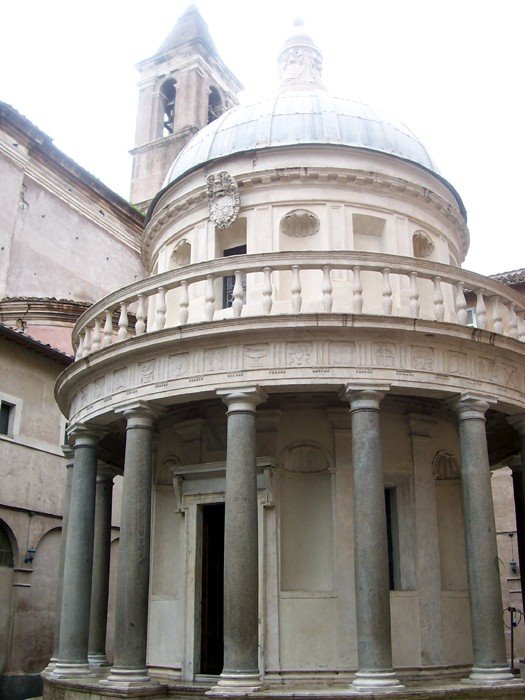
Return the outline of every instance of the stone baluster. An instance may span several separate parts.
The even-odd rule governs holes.
[[[118,340],[122,341],[128,338],[128,327],[129,323],[128,318],[128,307],[127,302],[120,302],[120,314],[119,318],[118,323],[119,328],[117,336]]]
[[[255,413],[257,405],[267,397],[257,386],[235,390],[220,390],[218,394],[228,406],[225,505],[224,587],[224,668],[214,691],[218,694],[235,691],[248,692],[262,687],[258,661],[258,536],[256,442]]]
[[[91,585],[92,581],[95,492],[97,461],[97,450],[100,433],[80,424],[71,433],[74,444],[74,456],[69,513],[67,526],[60,624],[58,660],[52,673],[54,677],[72,676],[85,674],[89,669],[87,656],[88,648]]]
[[[299,314],[301,310],[302,302],[302,288],[300,278],[300,267],[297,265],[293,265],[291,268],[292,273],[291,296],[292,309],[295,314]]]
[[[385,394],[377,388],[363,388],[357,389],[347,386],[344,391],[344,397],[349,401],[352,425],[354,530],[354,551],[358,671],[352,685],[359,690],[373,692],[391,690],[402,687],[394,675],[392,661],[390,604],[387,537],[380,423],[380,402]]]
[[[417,285],[417,273],[413,271],[410,275],[409,300],[411,316],[418,319],[420,311],[420,298]]]
[[[490,471],[485,430],[485,413],[490,405],[482,398],[465,394],[451,403],[457,415],[461,461],[462,494],[471,618],[473,650],[473,667],[469,678],[464,682],[479,683],[513,682],[513,678],[507,666],[503,622],[503,615],[494,514],[490,478]]]
[[[83,358],[89,356],[91,349],[91,330],[86,324],[84,331],[83,347],[82,356]]]
[[[458,320],[459,324],[465,326],[467,325],[468,317],[466,309],[467,305],[464,293],[464,286],[462,282],[458,282],[456,285],[456,290],[455,301],[456,313]]]
[[[441,287],[441,277],[437,276],[433,278],[434,290],[433,300],[434,304],[435,320],[439,322],[442,322],[444,318],[444,314],[443,295]]]
[[[239,269],[234,272],[235,278],[234,286],[232,294],[233,298],[232,306],[233,310],[233,314],[235,318],[240,317],[244,303],[244,293],[242,281],[242,273]]]
[[[84,336],[84,332],[83,330],[78,333],[78,343],[75,355],[75,360],[79,360],[82,359],[83,355]]]
[[[482,330],[486,330],[487,326],[486,317],[486,307],[482,290],[477,290],[476,295],[477,299],[475,311],[476,315],[476,324],[478,328]]]
[[[157,289],[156,302],[156,321],[155,326],[156,330],[161,330],[165,327],[167,306],[166,305],[166,291],[164,287],[160,287]]]
[[[113,315],[111,310],[108,309],[104,311],[105,317],[104,331],[103,332],[104,336],[103,343],[104,347],[107,347],[111,345],[113,340]]]
[[[491,299],[492,303],[492,312],[493,328],[493,332],[500,334],[504,333],[503,332],[502,311],[501,307],[500,298],[498,295],[494,295]]]
[[[214,314],[215,310],[215,300],[214,283],[214,279],[213,275],[207,275],[205,283],[205,320],[209,322],[213,321]]]
[[[386,316],[391,316],[392,312],[393,305],[392,296],[392,289],[390,281],[390,269],[385,267],[382,271],[383,281],[382,295],[383,301],[383,311]]]
[[[508,305],[508,336],[514,339],[518,339],[518,318],[516,312],[515,305],[512,301]]]
[[[138,336],[144,334],[146,330],[146,310],[144,294],[139,292],[137,302],[136,320],[135,329],[135,335]]]
[[[272,270],[270,267],[263,268],[264,278],[262,293],[263,293],[263,310],[265,314],[269,315],[271,312],[273,301],[272,295],[273,293],[273,289],[271,280]]]
[[[94,322],[94,326],[92,334],[91,351],[93,353],[100,349],[101,345],[101,326],[100,319],[101,318],[97,317]]]
[[[188,320],[189,312],[189,301],[188,284],[187,280],[182,280],[180,285],[179,304],[179,319],[180,325],[186,325]]]
[[[518,340],[522,342],[525,342],[525,312],[522,311],[522,312],[518,314]]]
[[[330,274],[331,270],[330,266],[323,266],[322,270],[323,272],[322,295],[323,312],[328,313],[332,312],[333,300],[332,293],[333,291]]]
[[[360,266],[353,266],[352,303],[353,313],[359,314],[362,312],[363,302],[363,288],[361,280],[361,270]]]
[[[114,665],[107,679],[99,682],[104,685],[120,684],[132,687],[151,682],[146,667],[146,655],[150,548],[151,488],[152,470],[152,432],[155,413],[143,402],[138,402],[122,411],[127,422],[118,568],[117,582]]]
[[[88,649],[88,661],[91,666],[109,666],[105,650],[106,638],[110,566],[112,501],[113,479],[116,473],[112,467],[99,463],[96,480],[93,572],[91,596],[91,608]]]

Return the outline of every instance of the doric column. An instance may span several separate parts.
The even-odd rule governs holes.
[[[113,480],[116,471],[111,467],[99,462],[96,481],[95,523],[94,534],[93,572],[91,598],[91,609],[88,650],[88,660],[91,666],[108,666],[105,648],[106,640],[108,601],[110,564],[112,500]]]
[[[507,667],[503,623],[503,615],[494,514],[490,480],[490,472],[485,429],[485,413],[489,406],[487,401],[469,394],[464,394],[452,404],[457,414],[461,462],[463,513],[465,533],[473,645],[473,668],[467,682],[476,683],[499,683],[514,680]]]
[[[376,388],[365,388],[354,390],[348,386],[344,392],[351,408],[353,472],[354,542],[358,663],[359,668],[352,686],[364,690],[369,689],[374,692],[389,691],[402,687],[393,674],[392,662],[389,577],[384,484],[381,447],[380,414],[379,406],[384,394]]]
[[[48,665],[43,672],[50,672],[54,669],[58,659],[60,635],[60,625],[62,598],[64,567],[66,547],[67,526],[69,515],[74,456],[74,450],[68,445],[63,445],[62,450],[66,459],[66,480],[63,504],[63,512],[62,527],[59,556],[59,566],[57,580],[57,592],[55,610],[54,639],[53,653]]]
[[[224,667],[215,691],[221,693],[233,688],[260,690],[262,686],[258,660],[258,532],[256,438],[255,417],[257,405],[266,399],[266,394],[256,386],[232,391],[224,390],[218,392],[228,407],[227,416],[227,445],[226,468],[224,579]]]
[[[100,682],[110,684],[142,684],[150,681],[146,666],[147,623],[150,556],[150,536],[153,422],[156,414],[145,402],[138,402],[124,410],[123,414],[127,421],[118,568],[117,580],[114,665],[106,681]]]
[[[72,432],[74,444],[74,460],[71,481],[71,491],[65,550],[59,640],[58,660],[51,675],[58,677],[83,674],[89,671],[87,658],[89,627],[92,572],[96,469],[97,465],[97,448],[100,437],[100,432],[79,424]]]
[[[516,518],[516,524],[518,545],[519,563],[519,567],[521,583],[523,608],[525,611],[525,477],[525,414],[521,414],[507,419],[519,432],[521,445],[521,464],[512,467],[513,488]]]

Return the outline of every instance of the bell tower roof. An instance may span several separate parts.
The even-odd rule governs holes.
[[[195,4],[191,4],[179,19],[154,56],[163,55],[179,49],[184,46],[200,43],[214,56],[218,58],[218,53],[210,34],[207,25]]]

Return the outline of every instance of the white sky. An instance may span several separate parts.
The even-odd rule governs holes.
[[[525,267],[525,229],[522,206],[525,189],[525,142],[524,51],[525,4],[524,0],[389,0],[244,0],[196,0],[222,58],[247,88],[241,102],[262,97],[277,86],[276,57],[294,18],[299,14],[324,56],[324,83],[333,94],[363,101],[406,124],[426,146],[443,175],[460,192],[468,212],[472,246],[465,267],[487,274]],[[0,99],[9,103],[52,137],[58,147],[124,197],[128,198],[131,158],[127,152],[133,145],[137,93],[135,63],[153,54],[189,3],[181,0],[104,0],[26,0],[3,4],[0,49]]]

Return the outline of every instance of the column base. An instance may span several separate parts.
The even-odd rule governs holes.
[[[222,673],[216,686],[212,687],[210,691],[207,691],[206,695],[215,696],[244,695],[265,689],[269,686],[261,681],[261,676],[257,673]]]
[[[88,661],[90,666],[103,667],[109,666],[111,665],[107,658],[105,654],[100,653],[88,654]]]
[[[362,692],[386,693],[395,692],[405,688],[396,677],[393,671],[379,671],[375,672],[371,671],[364,671],[362,672],[357,672],[354,680],[351,685],[352,689]]]
[[[55,668],[57,662],[57,658],[56,657],[52,657],[49,661],[48,665],[43,669],[42,673],[44,674],[48,674],[52,672]]]
[[[76,663],[57,660],[55,664],[54,668],[50,674],[52,678],[62,678],[82,676],[89,675],[90,671],[89,663]]]
[[[146,685],[146,686],[150,687],[155,684],[150,677],[146,668],[138,669],[120,669],[114,667],[106,678],[99,681],[99,685],[106,686],[124,688],[142,686]]]
[[[503,667],[485,668],[473,667],[468,678],[462,679],[462,683],[474,685],[479,685],[506,684],[519,682],[519,679],[514,676],[510,671],[508,667],[504,666]]]

